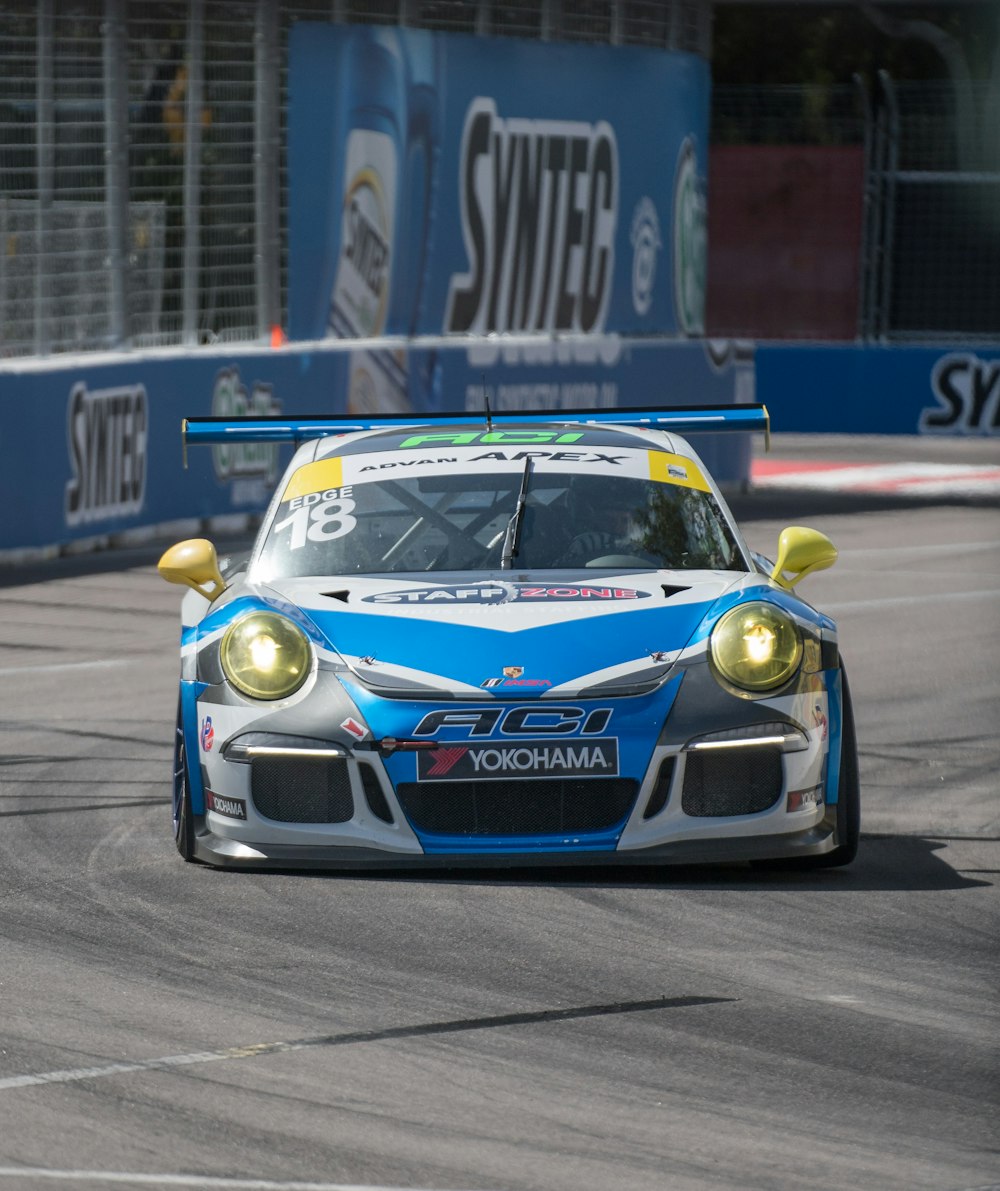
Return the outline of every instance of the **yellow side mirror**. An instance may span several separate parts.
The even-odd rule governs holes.
[[[219,569],[217,554],[214,545],[206,539],[189,539],[173,545],[161,557],[158,564],[158,572],[167,582],[187,585],[211,601],[219,597],[227,588]]]
[[[838,557],[838,551],[827,536],[818,531],[803,527],[788,527],[780,534],[776,562],[770,578],[787,590],[791,590],[795,585],[809,574],[832,566]],[[790,572],[791,578],[785,578],[785,571]]]

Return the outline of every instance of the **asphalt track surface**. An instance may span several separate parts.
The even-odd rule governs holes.
[[[855,1188],[957,1190],[1000,1186],[1000,896],[1000,643],[1000,511],[996,501],[900,500],[770,490],[735,500],[752,544],[769,552],[782,525],[807,522],[829,533],[842,551],[836,568],[806,580],[803,592],[838,618],[857,709],[864,807],[860,857],[850,868],[817,874],[765,873],[745,868],[399,876],[235,874],[182,864],[172,845],[169,806],[179,593],[156,578],[152,550],[64,560],[0,576],[0,1191],[46,1188],[412,1188],[520,1191]]]

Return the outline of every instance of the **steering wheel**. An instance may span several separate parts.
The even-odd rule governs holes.
[[[583,564],[587,568],[594,568],[599,567],[606,568],[617,567],[630,568],[635,567],[648,568],[651,564],[659,569],[660,563],[654,556],[643,551],[642,554],[611,554],[592,559]]]

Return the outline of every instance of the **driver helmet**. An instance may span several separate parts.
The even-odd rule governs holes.
[[[602,476],[588,477],[575,491],[572,508],[576,532],[591,532],[605,535],[611,539],[624,542],[636,537],[640,531],[636,518],[639,511],[638,493],[634,484]]]

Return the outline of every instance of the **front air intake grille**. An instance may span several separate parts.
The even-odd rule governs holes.
[[[450,781],[401,784],[395,788],[397,796],[415,831],[431,834],[483,837],[563,834],[606,831],[623,821],[632,809],[637,793],[637,782],[620,778]]]
[[[673,755],[664,759],[661,763],[655,785],[643,813],[643,820],[649,820],[661,812],[666,806],[669,800],[671,786],[673,779],[676,759]]]
[[[368,806],[373,815],[384,822],[393,823],[393,815],[374,767],[367,764],[359,764],[359,768],[363,789]]]
[[[257,811],[269,819],[289,823],[343,823],[353,818],[354,808],[347,763],[341,758],[299,758],[285,756],[254,758],[251,767],[251,796]]]
[[[772,807],[780,798],[783,784],[783,769],[780,749],[776,747],[751,747],[688,752],[686,758],[682,797],[682,809],[688,816],[709,817],[755,814]]]

